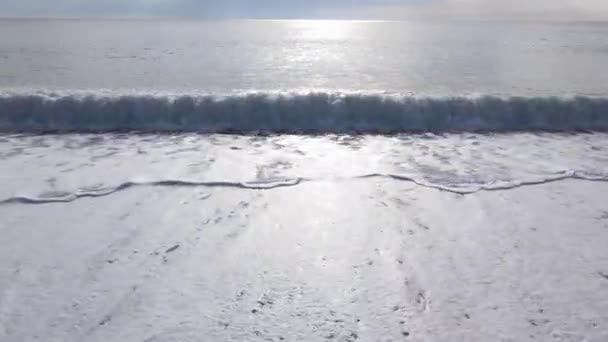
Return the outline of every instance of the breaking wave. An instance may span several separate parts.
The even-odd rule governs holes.
[[[250,133],[256,132],[285,133],[372,133],[478,131],[500,132],[542,130],[547,131],[608,130],[608,98],[576,97],[517,97],[503,98],[490,96],[472,97],[419,97],[393,94],[320,92],[302,93],[250,93],[222,96],[216,95],[118,94],[100,93],[0,93],[0,131],[52,132],[63,131],[86,132],[139,131],[188,131],[212,133],[219,132]]]

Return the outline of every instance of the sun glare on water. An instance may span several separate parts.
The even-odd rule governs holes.
[[[353,29],[356,24],[354,21],[336,20],[301,20],[299,21],[294,21],[292,24],[298,28],[302,34],[301,38],[305,39],[318,40],[326,39],[330,40],[341,39],[345,38],[352,33]]]

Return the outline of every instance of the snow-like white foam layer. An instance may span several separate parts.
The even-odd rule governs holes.
[[[306,132],[317,133],[340,132],[399,132],[422,131],[440,132],[453,131],[522,131],[537,130],[558,131],[581,130],[608,130],[608,98],[570,97],[520,97],[502,98],[489,96],[467,97],[418,97],[392,94],[323,92],[301,93],[250,93],[224,96],[205,94],[189,94],[173,95],[157,94],[75,93],[5,93],[0,95],[0,131],[110,131],[186,131],[209,132]]]
[[[0,135],[0,202],[33,202],[38,203],[72,201],[81,198],[100,197],[140,187],[187,188],[197,191],[219,188],[269,189],[328,181],[344,182],[389,181],[395,184],[434,188],[447,192],[464,194],[531,186],[574,179],[582,183],[589,181],[608,181],[608,155],[605,148],[608,144],[608,133],[576,134],[543,133],[479,134],[469,132],[458,134],[336,135],[276,135],[261,137],[256,135],[146,134],[96,134]]]
[[[608,334],[608,297],[604,296],[608,282],[608,212],[605,204],[608,191],[608,133],[574,134],[547,133],[465,134],[330,135],[102,134],[0,134],[0,341],[32,341],[43,335],[46,341],[295,341],[376,341],[380,335],[395,341],[542,341],[547,335],[563,341],[605,341]]]

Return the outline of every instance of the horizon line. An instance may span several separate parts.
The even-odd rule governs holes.
[[[470,17],[430,16],[415,16],[395,19],[395,18],[386,19],[378,18],[328,18],[273,17],[227,17],[163,16],[146,15],[138,16],[112,15],[75,15],[67,16],[59,15],[55,16],[21,15],[0,15],[0,20],[64,20],[69,21],[90,20],[143,21],[166,20],[199,21],[274,21],[278,22],[297,21],[338,21],[361,22],[397,22],[420,21],[491,22],[524,22],[526,23],[541,22],[597,23],[608,23],[608,18],[547,18],[525,17],[484,18]]]

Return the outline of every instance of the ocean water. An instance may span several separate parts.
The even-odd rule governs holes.
[[[0,20],[0,342],[46,341],[163,341],[525,341],[608,342],[608,200],[608,23],[253,21],[89,20]]]
[[[601,69],[608,57],[608,23],[439,22],[318,21],[64,20],[0,20],[0,129],[6,131],[101,131],[300,132],[362,132],[451,131],[608,130],[608,74]]]
[[[607,178],[605,145],[608,127],[608,74],[601,69],[608,58],[608,23],[292,21],[77,20],[31,20],[0,20],[0,144],[6,182],[0,204],[22,199],[42,202],[110,194],[133,187],[153,185],[201,186],[216,185],[260,189],[298,185],[303,182],[331,179],[367,179],[386,178],[457,193],[470,193],[573,179],[603,182]],[[167,164],[179,156],[189,164],[167,173]],[[50,183],[41,183],[39,174],[52,175]],[[76,133],[40,137],[38,133]],[[591,135],[568,135],[578,131],[595,132]],[[149,157],[155,146],[165,152]],[[286,134],[265,138],[256,133]],[[205,153],[218,155],[206,161]],[[231,133],[233,139],[215,133]]]

